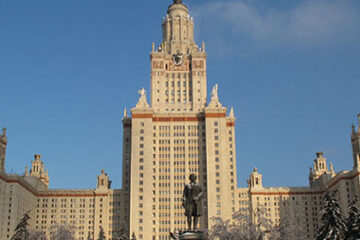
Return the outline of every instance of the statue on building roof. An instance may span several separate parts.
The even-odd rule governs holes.
[[[142,89],[138,91],[138,92],[140,96],[137,105],[136,103],[136,108],[148,108],[149,106],[149,105],[146,98],[146,91],[143,87]]]
[[[215,84],[215,85],[212,90],[211,93],[211,99],[209,105],[209,107],[213,107],[217,108],[222,107],[222,105],[219,100],[218,93],[218,84]]]

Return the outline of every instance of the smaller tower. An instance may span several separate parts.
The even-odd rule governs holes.
[[[111,180],[110,182],[109,177],[105,172],[103,168],[101,171],[101,173],[97,178],[97,189],[101,189],[106,190],[111,188]]]
[[[326,158],[323,157],[323,152],[317,152],[316,154],[317,158],[314,161],[314,165],[313,174],[314,172],[313,176],[316,178],[322,175],[323,174],[328,172],[328,166],[327,168]]]
[[[34,157],[34,161],[31,161],[30,177],[31,176],[36,177],[42,181],[48,188],[49,185],[49,180],[48,171],[44,169],[44,164],[41,160],[41,155],[37,154],[35,154]]]
[[[0,131],[0,173],[3,172],[5,172],[5,165],[6,151],[7,143],[6,128],[3,128],[2,130],[2,134]]]
[[[256,166],[253,171],[250,175],[250,179],[248,180],[249,188],[252,189],[261,188],[263,187],[262,182],[262,176],[260,173],[259,174]]]
[[[360,114],[358,114],[358,125],[357,130],[353,124],[352,128],[351,141],[353,154],[353,158],[354,164],[353,168],[355,169],[359,169],[360,167]]]
[[[317,152],[316,155],[317,156],[314,162],[313,168],[310,168],[309,178],[309,182],[311,187],[317,187],[321,186],[325,184],[335,176],[335,172],[333,168],[333,164],[330,164],[330,169],[328,168],[327,163],[327,159],[323,156],[323,152]]]

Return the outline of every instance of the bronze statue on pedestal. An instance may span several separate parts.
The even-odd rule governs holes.
[[[180,230],[178,233],[174,233],[170,232],[170,238],[177,240],[205,240],[206,238],[204,233],[198,230],[197,226],[199,218],[202,216],[203,210],[202,198],[204,193],[200,184],[196,183],[197,178],[195,174],[191,174],[189,178],[191,183],[185,184],[183,192],[183,202],[182,204],[185,209],[185,216],[187,217],[187,221],[188,229],[185,231]],[[193,227],[191,231],[191,226]]]
[[[185,209],[185,214],[187,218],[188,230],[191,230],[192,221],[193,219],[193,230],[197,230],[197,226],[199,218],[202,214],[203,209],[202,202],[203,191],[202,188],[200,184],[196,183],[197,178],[195,174],[191,174],[189,178],[190,179],[190,183],[185,185],[183,193],[183,206]]]

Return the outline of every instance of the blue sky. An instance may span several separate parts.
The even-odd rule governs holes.
[[[96,0],[63,0],[59,1],[37,0],[20,0],[12,1],[0,0],[0,109],[1,125],[7,125],[9,140],[6,168],[8,172],[23,173],[25,165],[29,165],[34,153],[40,153],[49,171],[51,188],[93,188],[96,184],[96,177],[102,168],[108,172],[115,188],[121,187],[122,141],[122,114],[125,107],[130,108],[134,106],[138,97],[137,90],[143,87],[149,90],[150,78],[149,54],[152,42],[161,43],[161,21],[171,0],[144,1]],[[190,0],[186,2],[196,23],[196,42],[205,41],[208,55],[208,89],[218,82],[220,99],[225,106],[233,106],[237,117],[236,130],[238,173],[239,186],[244,186],[250,172],[255,165],[264,176],[264,186],[307,185],[308,172],[317,151],[323,151],[338,171],[352,168],[350,137],[350,125],[357,122],[356,116],[360,111],[360,2],[355,0],[277,0],[273,1],[257,0]]]

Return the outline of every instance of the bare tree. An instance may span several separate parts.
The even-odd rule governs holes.
[[[122,224],[119,230],[116,238],[114,239],[119,240],[128,240],[128,232],[127,230],[128,228],[126,223],[122,223]]]
[[[209,232],[209,239],[212,240],[261,240],[267,239],[278,240],[292,240],[299,239],[294,235],[295,227],[288,220],[284,219],[280,224],[276,224],[266,217],[266,208],[258,208],[255,213],[253,219],[249,216],[236,212],[233,215],[233,219],[224,221],[223,219],[219,218],[213,218],[213,223],[212,228]]]
[[[75,240],[74,235],[75,227],[71,225],[56,225],[54,226],[53,227],[53,232],[50,239],[53,240]]]
[[[45,232],[41,231],[34,230],[30,231],[29,240],[45,240],[47,239],[46,236]]]
[[[104,234],[104,230],[100,225],[99,237],[98,235],[98,240],[106,240],[105,233]]]

